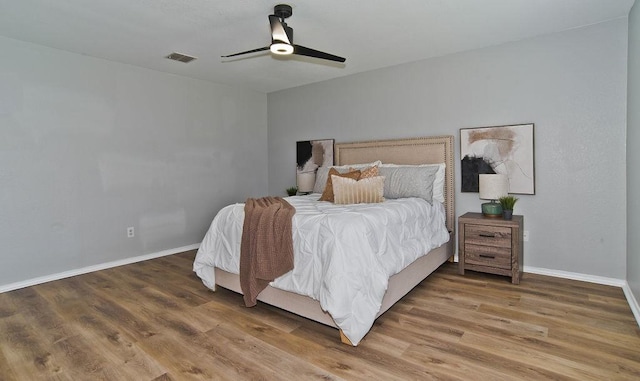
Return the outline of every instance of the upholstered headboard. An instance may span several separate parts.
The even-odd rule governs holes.
[[[447,219],[446,223],[449,231],[455,232],[455,206],[454,197],[455,193],[454,182],[453,136],[437,136],[433,137],[369,141],[335,144],[335,160],[337,165],[364,163],[380,160],[384,163],[403,164],[435,164],[446,163],[445,178],[445,206]]]

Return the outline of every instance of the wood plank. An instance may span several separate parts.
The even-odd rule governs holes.
[[[151,358],[147,357],[133,342],[133,338],[129,338],[119,330],[118,326],[108,321],[92,307],[90,302],[93,298],[93,294],[88,293],[86,288],[80,287],[76,279],[68,282],[51,284],[47,287],[38,288],[38,292],[49,301],[53,310],[67,321],[69,326],[85,341],[101,347],[101,357],[105,357],[109,364],[117,367],[116,371],[126,379],[149,379],[164,373],[164,369]]]
[[[8,373],[7,379],[33,380],[50,378],[51,379],[65,379],[59,374],[63,371],[61,362],[52,355],[53,349],[50,341],[46,338],[40,336],[38,331],[32,326],[25,322],[25,316],[19,313],[0,319],[0,348],[5,359],[8,364],[8,368],[3,368],[3,373]]]
[[[137,344],[143,350],[158,361],[166,366],[169,372],[177,380],[207,380],[220,379],[224,380],[243,379],[253,376],[260,380],[259,374],[248,368],[227,366],[224,361],[225,350],[212,341],[212,348],[217,348],[206,353],[193,346],[192,342],[179,339],[171,332],[158,334],[141,341]]]
[[[601,364],[587,363],[578,360],[565,357],[561,352],[557,352],[553,353],[549,351],[542,352],[527,345],[489,336],[482,334],[476,334],[472,332],[465,332],[461,340],[466,346],[476,349],[485,351],[490,350],[492,354],[501,356],[510,360],[508,361],[515,361],[535,367],[542,368],[563,376],[580,380],[592,379],[599,380],[606,379],[619,370],[617,366],[610,364]]]

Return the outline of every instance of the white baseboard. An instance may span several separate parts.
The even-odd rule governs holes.
[[[200,244],[198,243],[177,248],[165,250],[159,252],[147,254],[135,257],[94,265],[78,269],[71,270],[55,274],[34,278],[28,280],[4,285],[0,285],[0,293],[6,292],[22,288],[53,281],[97,271],[120,266],[152,259],[197,249],[199,248]]]
[[[623,287],[626,283],[626,281],[622,279],[603,277],[585,274],[556,270],[536,267],[524,266],[522,270],[526,273],[530,273],[550,276],[581,281],[612,286]]]
[[[623,291],[631,309],[638,324],[640,327],[640,307],[630,287],[626,281],[623,287]]]
[[[577,273],[533,267],[525,266],[524,265],[523,270],[525,272],[562,278],[582,281],[599,284],[620,287],[623,291],[628,303],[637,323],[640,327],[640,308],[637,301],[630,288],[627,281],[622,279],[603,277]]]

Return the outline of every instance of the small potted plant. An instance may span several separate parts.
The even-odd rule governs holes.
[[[511,220],[513,215],[513,210],[515,205],[518,200],[519,199],[515,197],[510,195],[506,195],[499,198],[499,202],[502,208],[503,212],[503,218],[506,220]]]
[[[295,196],[297,193],[297,187],[290,187],[286,189],[288,196]]]

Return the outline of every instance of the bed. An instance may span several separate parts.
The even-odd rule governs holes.
[[[318,289],[311,285],[307,291],[295,289],[290,285],[300,282],[300,275],[295,276],[298,267],[314,267],[308,264],[299,266],[298,261],[305,249],[297,247],[305,240],[298,237],[294,247],[296,266],[292,272],[277,279],[258,295],[258,300],[324,324],[338,328],[342,342],[356,346],[371,328],[374,320],[386,311],[437,268],[453,256],[455,246],[453,136],[432,137],[371,141],[347,143],[336,143],[334,155],[337,166],[343,166],[374,162],[391,163],[399,165],[444,164],[444,186],[440,202],[426,203],[422,200],[386,200],[384,206],[403,210],[424,209],[426,214],[432,214],[442,221],[436,232],[430,234],[428,253],[409,254],[412,262],[403,264],[397,269],[385,268],[380,270],[374,257],[358,262],[347,261],[339,266],[355,269],[376,262],[370,269],[349,272],[350,276],[355,272],[374,278],[380,273],[388,272],[381,285],[353,285],[355,289],[365,288],[364,293],[368,298],[356,297],[357,290],[352,293],[349,289],[350,285],[339,285],[341,292],[325,292],[334,295],[350,294],[351,299],[333,301],[329,307],[327,296],[314,294]],[[242,231],[242,204],[237,204],[222,209],[213,222],[199,249],[194,262],[194,270],[208,288],[214,290],[219,286],[242,294],[239,277],[233,266],[220,259],[217,251],[228,251],[228,258],[235,256],[236,244]],[[323,230],[303,219],[309,210],[318,211],[320,218],[331,218],[337,209],[329,202],[317,202],[318,194],[285,198],[297,209],[293,221],[308,226],[294,228],[294,241],[299,230]],[[363,209],[372,209],[376,205],[339,205],[347,214],[356,215]],[[341,251],[358,249],[341,239],[321,247],[337,248]],[[385,244],[399,238],[390,233],[383,238]],[[327,257],[333,253],[323,252],[318,254]],[[367,294],[377,294],[370,299]],[[335,279],[344,279],[332,274]],[[224,240],[218,240],[224,234]],[[410,219],[403,214],[403,219]]]

